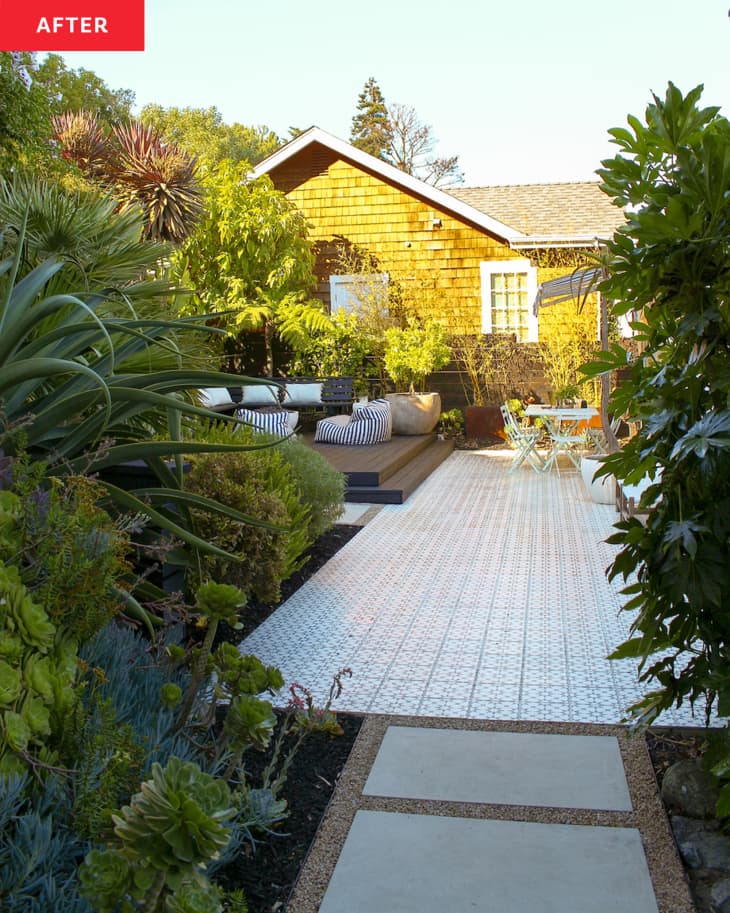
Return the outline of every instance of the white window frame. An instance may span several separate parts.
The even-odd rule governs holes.
[[[522,341],[533,342],[538,342],[538,319],[534,311],[534,304],[537,294],[538,287],[537,276],[537,268],[532,265],[529,259],[521,259],[490,261],[484,261],[480,263],[482,309],[482,332],[490,335],[493,331],[491,289],[493,276],[501,274],[522,273],[527,274],[527,338]]]
[[[330,276],[330,313],[334,314],[337,310],[343,310],[346,314],[359,312],[361,302],[357,295],[357,289],[380,292],[379,286],[382,287],[382,300],[383,306],[387,305],[389,273],[373,273],[371,274],[347,274]]]

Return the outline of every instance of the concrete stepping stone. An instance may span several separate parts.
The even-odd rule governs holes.
[[[358,810],[322,903],[319,913],[525,913],[532,911],[552,913],[658,913],[639,833],[636,829],[459,818]]]
[[[389,726],[364,788],[364,795],[399,798],[510,805],[630,811],[632,807],[618,742],[614,736],[575,735],[477,731]]]

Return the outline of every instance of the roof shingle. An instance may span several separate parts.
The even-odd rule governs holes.
[[[544,240],[574,240],[610,237],[625,221],[624,214],[601,190],[598,182],[577,182],[573,183],[541,184],[464,188],[453,188],[449,192],[458,199],[532,238]]]

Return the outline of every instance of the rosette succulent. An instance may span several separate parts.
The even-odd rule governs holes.
[[[183,913],[218,913],[221,907],[217,892],[204,874],[205,865],[225,847],[230,838],[230,830],[224,823],[235,814],[228,784],[201,771],[197,764],[172,757],[164,768],[158,762],[152,765],[151,778],[143,783],[129,805],[112,815],[118,844],[103,851],[90,851],[81,867],[79,875],[83,893],[100,913],[110,913],[120,901],[123,909]]]
[[[27,768],[29,756],[53,763],[57,759],[54,751],[53,734],[59,731],[61,722],[74,702],[73,684],[76,676],[76,644],[56,628],[42,607],[34,602],[22,581],[18,568],[0,563],[0,777],[23,773]]]

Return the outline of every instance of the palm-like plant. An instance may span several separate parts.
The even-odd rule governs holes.
[[[69,111],[51,118],[55,137],[60,145],[63,158],[67,161],[77,165],[88,177],[102,177],[109,152],[109,143],[105,129],[94,114],[84,111]]]
[[[117,153],[111,162],[110,176],[118,190],[124,205],[140,205],[145,215],[145,237],[179,243],[188,236],[202,213],[202,195],[196,179],[196,160],[175,145],[166,143],[152,126],[133,121],[113,128]]]
[[[6,227],[5,244],[0,249],[4,257],[11,257],[23,224],[23,257],[20,269],[21,275],[51,257],[61,257],[66,263],[60,281],[64,291],[82,292],[104,289],[108,298],[150,298],[159,292],[148,283],[138,287],[139,279],[167,253],[167,246],[153,241],[140,242],[141,211],[130,207],[118,213],[118,201],[113,197],[90,188],[67,189],[56,183],[17,176],[11,181],[0,178],[0,224]],[[131,297],[129,289],[136,289],[136,294]]]
[[[153,126],[134,121],[116,126],[108,133],[89,112],[75,112],[54,118],[54,132],[64,157],[77,165],[88,179],[114,190],[121,207],[140,207],[144,215],[144,237],[149,240],[182,242],[191,232],[202,214],[202,195],[196,175],[197,160],[175,145],[166,142]]]

